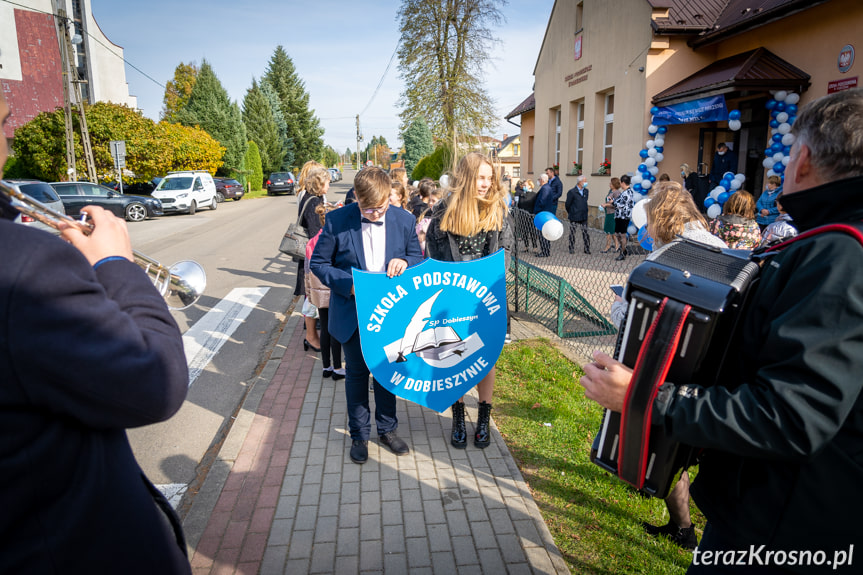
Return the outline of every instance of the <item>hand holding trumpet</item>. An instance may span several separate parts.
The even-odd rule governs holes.
[[[89,206],[81,209],[81,213],[86,215],[92,230],[89,234],[83,233],[80,227],[67,220],[58,221],[58,228],[61,232],[61,236],[82,252],[92,266],[105,258],[117,256],[134,261],[133,252],[126,222],[100,207],[96,206]]]

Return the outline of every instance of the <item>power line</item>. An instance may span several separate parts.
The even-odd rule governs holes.
[[[371,98],[366,106],[360,114],[360,116],[364,115],[373,102],[390,69],[395,58],[396,57],[401,40],[399,39],[396,46],[394,51],[384,72]]]

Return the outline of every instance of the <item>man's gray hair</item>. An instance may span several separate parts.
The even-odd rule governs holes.
[[[792,127],[792,133],[796,136],[795,145],[807,145],[811,152],[811,160],[820,177],[827,181],[831,181],[863,175],[863,88],[857,88],[829,95],[813,101],[802,107]]]
[[[577,178],[577,184],[583,184],[587,180],[587,176],[583,175],[579,175]]]
[[[547,174],[546,173],[542,173],[539,177],[540,182],[548,182],[549,180],[549,178]]]

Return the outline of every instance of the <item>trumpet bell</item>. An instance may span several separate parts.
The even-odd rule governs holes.
[[[202,266],[191,260],[185,260],[176,263],[169,268],[170,280],[164,288],[163,296],[169,308],[175,310],[183,310],[195,304],[206,288],[206,274]]]

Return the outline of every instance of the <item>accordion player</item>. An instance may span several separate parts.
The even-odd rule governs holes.
[[[591,461],[648,495],[666,498],[678,472],[694,462],[695,449],[664,437],[661,425],[651,421],[652,405],[659,387],[665,380],[682,384],[693,380],[704,386],[717,384],[720,370],[738,320],[742,314],[750,288],[757,278],[759,267],[748,251],[721,249],[686,240],[668,244],[656,251],[655,257],[640,264],[632,271],[627,284],[627,314],[618,336],[614,358],[634,370],[621,414],[606,409],[591,451]]]

